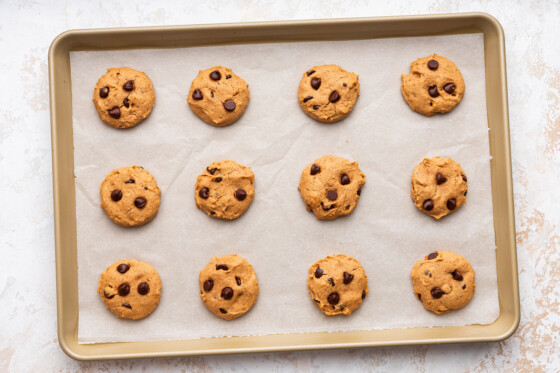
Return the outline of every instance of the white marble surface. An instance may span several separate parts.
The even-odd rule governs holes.
[[[489,370],[560,371],[560,186],[560,51],[558,39],[560,32],[560,1],[435,1],[413,0],[373,2],[361,1],[256,1],[105,1],[6,1],[0,1],[0,82],[0,245],[0,360],[0,372],[52,371],[238,371],[255,370],[278,371],[411,371],[485,371]],[[69,358],[59,348],[56,332],[56,305],[49,110],[47,62],[48,47],[55,36],[68,29],[298,19],[459,12],[484,11],[497,17],[504,27],[506,40],[520,288],[522,307],[521,326],[511,338],[501,343],[465,345],[404,347],[207,357],[79,363]]]

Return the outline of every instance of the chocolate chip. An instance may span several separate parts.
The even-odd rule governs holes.
[[[211,93],[211,98],[214,98],[214,94],[212,90]]]
[[[130,104],[129,105],[129,100],[126,96],[123,100],[123,105],[127,108],[129,108]]]
[[[239,277],[235,277],[236,282],[238,286],[241,286],[241,279]]]
[[[216,265],[216,270],[226,270],[226,271],[228,270],[228,266],[224,264],[220,264]]]
[[[331,286],[335,286],[334,280],[332,278],[328,278],[327,280],[328,282]]]
[[[247,195],[246,191],[244,189],[240,188],[236,190],[234,196],[235,194],[236,199],[239,199],[237,200],[242,201],[246,199]]]
[[[222,177],[218,177],[214,179],[214,182],[218,183],[222,181]]]
[[[329,200],[334,201],[337,199],[338,195],[337,191],[333,189],[334,190],[329,190],[326,195]]]
[[[465,191],[464,196],[466,196],[468,191]]]
[[[217,81],[221,79],[221,73],[217,70],[215,70],[210,73],[210,78],[215,81]]]
[[[198,89],[194,90],[192,97],[194,100],[202,100],[203,98],[202,92]]]
[[[100,89],[99,94],[101,98],[106,98],[108,96],[110,88],[106,86]]]
[[[357,195],[360,196],[361,194],[361,186],[357,191]]]
[[[449,210],[453,210],[457,207],[456,200],[455,198],[452,198],[447,201],[447,207]]]
[[[319,166],[315,164],[313,164],[310,169],[310,173],[311,175],[315,175],[321,171],[321,170],[320,166]]]
[[[134,179],[130,179],[126,181],[125,180],[125,184],[135,183],[135,180]]]
[[[343,282],[344,284],[348,284],[353,280],[354,276],[355,275],[345,272],[343,274]]]
[[[317,267],[315,271],[315,278],[319,278],[323,276],[324,272],[323,271],[320,267]]]
[[[230,112],[234,110],[235,110],[236,106],[235,102],[231,100],[226,100],[223,105],[226,110]]]
[[[120,109],[118,107],[114,107],[114,108],[108,111],[108,113],[111,117],[115,119],[119,119],[121,114]]]
[[[456,270],[450,274],[452,275],[454,280],[458,281],[462,281],[463,279],[463,277],[459,271]]]
[[[346,185],[350,183],[350,179],[347,174],[342,174],[340,179],[340,183],[343,185]]]
[[[428,199],[423,202],[423,209],[427,211],[431,211],[434,207],[434,205],[431,199]]]
[[[436,287],[431,290],[431,294],[434,299],[438,299],[442,297],[444,293],[440,288]]]
[[[312,96],[308,95],[310,96],[305,97],[303,100],[304,104],[305,103],[314,97]]]
[[[466,287],[466,284],[463,284],[462,287],[463,291]]]
[[[130,286],[126,283],[122,283],[124,284],[119,285],[118,289],[118,293],[120,296],[124,296],[128,295],[130,291]]]
[[[345,83],[343,83],[343,87],[347,87],[347,84]]]
[[[137,290],[140,295],[145,295],[149,292],[150,288],[147,282],[142,282],[138,285]]]
[[[439,185],[446,182],[447,180],[447,178],[440,173],[438,172],[436,175],[436,179],[437,185]]]
[[[333,293],[331,293],[328,297],[328,301],[331,305],[335,305],[339,303],[340,299],[339,294],[335,292]]]
[[[122,306],[127,308],[132,309],[131,305],[128,303],[122,303]]]
[[[365,290],[363,290],[361,298],[364,299],[366,297],[366,293]]]
[[[437,70],[439,66],[439,64],[436,60],[432,59],[430,60],[429,60],[427,65],[430,70]]]
[[[227,74],[225,78],[228,79],[230,79],[232,76],[233,75]]]
[[[212,175],[217,171],[217,168],[209,169],[209,167],[207,167],[207,171]]]
[[[428,260],[432,260],[436,258],[437,258],[438,254],[437,252],[433,252],[429,254],[428,254],[427,258]]]
[[[466,175],[462,175],[462,177],[463,181],[467,182],[467,178]]]
[[[321,201],[321,205],[324,211],[328,211],[333,208],[336,206],[333,204],[332,204],[329,206],[324,205]]]
[[[134,82],[130,80],[128,81],[123,85],[123,89],[127,91],[132,91],[134,88]]]
[[[218,310],[223,314],[227,314],[227,311],[225,309],[221,308]]]
[[[115,295],[116,294],[108,294],[105,290],[104,292],[104,296],[108,299],[112,299]]]
[[[121,190],[117,189],[116,189],[111,192],[111,199],[116,202],[121,200],[122,198],[122,194]]]
[[[117,266],[117,271],[122,274],[126,273],[129,269],[130,268],[128,264],[124,263],[122,263]]]
[[[204,199],[208,199],[209,197],[209,189],[205,187],[199,191],[199,196]]]
[[[320,105],[313,105],[313,109],[316,110],[320,108]]]
[[[429,87],[428,91],[430,96],[435,98],[439,96],[439,92],[438,91],[437,86],[431,86],[433,87]]]
[[[422,301],[421,300],[421,294],[419,293],[417,293],[417,296],[418,300]]]
[[[315,70],[311,70],[307,71],[307,76],[309,76],[313,74],[314,72],[315,74]]]
[[[448,83],[443,86],[443,89],[446,93],[451,94],[453,93],[456,87],[455,84],[451,83]]]
[[[134,203],[137,208],[141,209],[145,207],[147,203],[147,201],[146,199],[142,197],[139,197],[135,199]]]
[[[349,205],[348,204],[345,208],[345,210],[349,210],[351,206]]]
[[[222,289],[221,296],[223,299],[228,300],[232,299],[232,298],[234,294],[233,289],[229,287],[226,287]]]
[[[214,285],[214,283],[212,279],[206,279],[208,280],[204,281],[203,286],[204,291],[208,292],[211,291]]]
[[[337,91],[333,91],[330,95],[329,97],[329,101],[332,103],[335,103],[339,101],[340,100],[340,96],[338,92]]]
[[[311,79],[311,86],[316,90],[318,90],[321,85],[321,79],[316,77]]]

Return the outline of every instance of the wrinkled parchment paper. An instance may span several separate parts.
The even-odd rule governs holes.
[[[499,316],[496,274],[482,34],[355,41],[242,45],[179,49],[71,52],[79,271],[79,339],[80,343],[201,338],[301,332],[339,331],[450,325],[489,324]],[[357,208],[350,216],[333,221],[318,221],[305,208],[297,189],[302,168],[327,153],[357,161],[368,178]],[[440,316],[425,310],[413,295],[410,272],[415,262],[436,249],[454,251],[466,257],[475,268],[477,288],[471,303],[464,309]],[[243,256],[255,267],[260,287],[259,299],[251,312],[235,321],[223,321],[206,310],[199,297],[198,273],[212,258],[233,253]],[[134,129],[116,130],[100,122],[91,100],[94,85],[108,67],[128,66],[146,72],[155,85],[156,104],[150,117]],[[96,291],[100,273],[117,260],[131,258],[149,262],[159,271],[163,285],[161,303],[152,315],[141,321],[120,320],[107,310]],[[427,118],[410,110],[400,92],[401,74],[408,73],[410,62],[435,52],[455,61],[466,81],[466,97],[452,113]],[[349,317],[326,317],[315,307],[308,294],[306,280],[308,267],[320,258],[340,252],[359,259],[368,275],[370,292],[363,305]],[[99,185],[112,169],[140,164],[153,174],[163,193],[159,213],[153,222],[139,228],[121,228],[108,219],[100,206]],[[297,104],[297,88],[303,73],[315,65],[335,63],[360,75],[361,95],[350,117],[336,124],[321,124],[304,115]],[[256,178],[255,200],[244,216],[234,221],[217,221],[195,208],[194,181],[210,162],[229,158],[252,168]],[[251,100],[243,119],[225,128],[212,127],[196,117],[184,101],[192,80],[200,70],[216,65],[228,66],[250,84]],[[411,171],[424,157],[448,156],[460,162],[470,181],[467,205],[439,222],[419,212],[409,197]]]

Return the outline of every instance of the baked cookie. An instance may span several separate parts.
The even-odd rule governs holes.
[[[128,128],[133,127],[140,123],[150,114],[155,102],[155,92],[151,81],[145,73],[126,67],[120,68],[110,68],[98,81],[94,89],[93,101],[99,116],[102,121],[111,126],[117,128]]]
[[[108,267],[101,275],[99,282],[98,293],[108,309],[118,317],[136,320],[141,319],[151,314],[158,305],[161,295],[161,283],[160,278],[156,270],[150,265],[144,262],[133,260],[120,260]]]
[[[411,197],[417,207],[423,212],[439,220],[443,217],[455,211],[466,202],[467,188],[467,178],[464,172],[458,163],[449,158],[434,157],[430,159],[425,159],[419,164],[415,168],[412,175]]]
[[[318,261],[309,268],[308,275],[308,288],[311,298],[320,310],[327,315],[333,315],[342,314],[349,315],[361,305],[369,290],[367,283],[367,277],[363,268],[359,262],[354,258],[343,255],[336,255],[327,257]]]
[[[435,54],[415,61],[411,64],[410,74],[406,75],[401,75],[402,79],[401,90],[404,98],[412,109],[419,113],[430,117],[436,113],[446,113],[452,110],[461,100],[465,91],[465,85],[460,71],[453,62],[444,57]]]
[[[411,274],[414,289],[417,299],[421,301],[425,308],[437,314],[441,314],[464,307],[471,299],[475,290],[475,275],[473,269],[468,261],[463,257],[450,251],[435,251],[416,263],[413,268]]]
[[[252,266],[243,258],[236,255],[231,255],[222,257],[213,257],[210,262],[205,268],[201,270],[199,277],[200,289],[200,295],[203,302],[208,309],[217,316],[227,320],[231,320],[241,316],[248,312],[254,305],[258,297],[259,290],[257,278]]]
[[[140,166],[130,166],[116,169],[109,173],[100,186],[101,206],[105,211],[108,217],[117,224],[125,227],[140,226],[150,222],[156,215],[159,208],[161,192],[157,185],[155,180],[151,174]]]
[[[227,220],[235,219],[242,215],[248,208],[252,202],[254,197],[254,175],[250,168],[241,165],[231,160],[225,160],[210,164],[203,173],[198,176],[195,188],[195,199],[197,207],[212,217]]]
[[[323,65],[316,66],[304,73],[298,89],[298,100],[301,108],[307,115],[316,120],[323,122],[331,123],[339,121],[349,115],[352,110],[359,95],[359,91],[360,85],[358,81],[358,75],[347,71],[336,65]]]
[[[250,94],[247,83],[241,78],[233,73],[231,69],[221,66],[216,66],[206,70],[200,70],[198,75],[192,82],[187,99],[187,101],[191,109],[199,118],[212,125],[220,127],[228,125],[236,121],[241,117],[249,103],[250,98]]]
[[[329,155],[326,155],[309,164],[302,172],[298,189],[306,205],[307,211],[312,211],[318,220],[333,220],[341,216],[350,214],[355,208],[361,193],[361,188],[365,183],[365,175],[361,172],[357,162],[351,162],[346,159]]]

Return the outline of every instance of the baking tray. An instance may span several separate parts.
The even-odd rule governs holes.
[[[85,360],[201,355],[403,345],[501,341],[512,335],[519,324],[520,314],[518,286],[508,113],[504,36],[502,27],[496,19],[484,12],[455,14],[250,23],[206,25],[77,30],[64,32],[55,38],[49,49],[49,77],[52,145],[58,327],[58,340],[63,351],[74,359]],[[78,344],[78,282],[76,213],[70,60],[70,51],[158,48],[181,48],[199,46],[283,42],[371,39],[379,38],[446,35],[463,33],[484,33],[484,43],[487,108],[491,162],[492,197],[496,245],[497,277],[500,311],[500,317],[491,325],[480,325],[319,333],[308,333],[145,342]]]

